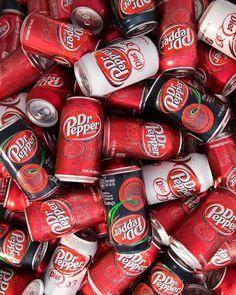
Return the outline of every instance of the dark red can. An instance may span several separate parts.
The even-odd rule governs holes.
[[[7,178],[0,177],[0,203],[3,204],[5,199],[5,197],[7,190],[9,179]]]
[[[53,18],[62,20],[68,22],[70,22],[71,15],[73,2],[75,0],[48,0],[49,2],[50,14]]]
[[[99,45],[99,49],[102,48],[106,47],[116,42],[118,42],[125,38],[120,28],[117,24],[112,24],[108,27],[106,29],[105,27],[102,35],[102,39],[100,44]]]
[[[13,224],[17,226],[24,226],[22,227],[27,228],[27,226],[24,214],[23,212],[15,212],[5,208],[0,205],[0,216],[1,220],[7,221],[8,222],[12,225]]]
[[[26,208],[25,213],[31,240],[36,241],[46,241],[63,236],[63,235],[73,233],[80,230],[92,227],[105,221],[105,213],[100,193],[96,187],[91,186],[74,191],[67,190],[67,193],[57,195],[49,200],[33,202],[30,206]]]
[[[86,53],[94,51],[97,44],[97,39],[86,29],[76,27],[69,23],[65,23],[61,21],[51,18],[39,13],[32,13],[26,17],[23,23],[21,31],[21,38],[22,48],[27,51],[34,54],[38,54],[49,59],[52,59],[64,65],[71,66],[77,61]]]
[[[103,120],[103,111],[100,102],[92,98],[84,97],[69,97],[64,107],[61,115],[60,124],[60,130],[57,149],[57,154],[55,175],[61,180],[64,181],[91,183],[95,182],[98,178],[99,174],[101,151],[102,153],[102,142]]]
[[[112,157],[133,158],[143,160],[147,159],[158,160],[166,160],[177,156],[181,152],[182,146],[182,133],[180,130],[176,129],[170,125],[164,123],[148,122],[143,120],[123,118],[107,117],[104,125],[103,150],[103,154],[108,158]]]
[[[83,0],[73,0],[71,18],[73,24],[79,27],[81,27],[87,29],[93,33],[94,35],[99,34],[102,30],[102,29],[107,27],[108,25],[109,19],[109,15],[110,11],[107,9],[109,8],[107,0],[95,0],[91,1]]]
[[[11,177],[10,176],[8,172],[0,160],[0,179],[3,179]]]
[[[28,14],[32,13],[33,12],[38,12],[42,13],[46,15],[49,15],[49,5],[48,0],[27,0],[27,8]]]
[[[169,74],[181,76],[186,76],[190,75],[194,72],[197,65],[198,58],[197,57],[197,40],[195,30],[194,4],[192,0],[177,0],[173,1],[165,1],[162,5],[158,7],[161,17],[160,24],[157,28],[156,32],[159,52],[160,54],[160,71],[165,72]]]
[[[213,93],[219,94],[224,96],[228,95],[236,89],[236,61],[228,57],[219,51],[208,45],[201,40],[198,44],[198,58],[199,56],[198,65],[196,71],[195,78],[205,86]]]
[[[71,72],[69,68],[64,67],[60,65],[55,65],[45,72],[45,73],[36,83],[32,89],[28,93],[26,101],[26,112],[30,120],[35,124],[41,127],[51,127],[57,123],[59,115],[62,109],[64,104],[67,97],[72,95],[73,91],[74,77]]]
[[[234,234],[236,230],[236,195],[232,192],[230,190],[221,188],[210,193],[202,203],[198,207],[181,225],[181,227],[176,228],[173,233],[173,237],[171,237],[171,249],[187,264],[194,269],[201,270],[208,262],[224,242]]]

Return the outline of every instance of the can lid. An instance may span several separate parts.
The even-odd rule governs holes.
[[[183,295],[212,295],[212,292],[208,289],[200,285],[195,284],[192,284],[188,285],[186,289],[183,290]]]
[[[150,217],[152,229],[152,234],[154,242],[156,241],[160,244],[162,245],[169,246],[170,242],[170,238],[168,234],[160,222],[153,216],[152,215],[151,211],[150,213]]]
[[[37,268],[42,261],[46,253],[48,246],[48,242],[44,242],[40,243],[36,251],[32,261],[32,268],[33,270],[37,269]]]
[[[224,88],[222,92],[222,95],[225,96],[229,95],[232,92],[236,89],[236,72],[227,83]]]
[[[168,70],[162,72],[165,73],[167,75],[174,76],[175,78],[179,78],[183,77],[190,76],[195,73],[195,68],[189,67],[182,67],[178,68],[172,68]]]
[[[129,38],[132,37],[136,37],[141,35],[145,35],[147,34],[156,28],[158,24],[157,21],[148,21],[150,22],[145,22],[138,25],[132,28],[125,33],[125,36]]]
[[[215,290],[221,283],[226,275],[227,267],[212,271],[211,271],[209,275],[206,284],[208,289],[209,288],[211,290]]]
[[[26,112],[30,120],[35,124],[41,127],[51,127],[55,125],[57,123],[58,119],[58,113],[55,107],[49,102],[45,100],[39,98],[35,98],[27,102],[26,107]]]
[[[74,64],[74,70],[75,76],[81,90],[85,96],[90,96],[91,94],[91,89],[89,81],[86,74],[85,70],[81,65],[81,60],[85,57],[81,57],[83,58],[81,59]]]
[[[44,291],[44,285],[42,280],[38,279],[37,279],[33,281],[24,289],[24,290],[22,294],[23,295],[43,295]]]
[[[22,4],[15,0],[2,0],[0,6],[1,12],[6,13],[8,12],[13,13],[17,13],[22,15],[26,15],[26,6],[22,5]]]

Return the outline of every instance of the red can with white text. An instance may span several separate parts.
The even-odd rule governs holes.
[[[93,183],[97,180],[99,175],[100,161],[102,149],[103,114],[101,103],[99,101],[92,98],[84,97],[69,97],[63,109],[60,121],[60,130],[58,142],[55,174],[60,180],[65,181]]]
[[[49,5],[50,13],[51,17],[62,20],[68,22],[70,22],[70,20],[72,9],[73,1],[75,0],[47,0],[49,1]]]
[[[27,10],[28,14],[32,13],[33,12],[38,12],[42,13],[46,15],[49,15],[49,6],[48,1],[50,0],[27,0]]]
[[[71,66],[77,61],[86,53],[94,51],[97,44],[97,39],[87,30],[81,28],[77,28],[71,24],[67,23],[51,18],[39,13],[32,13],[26,17],[22,25],[21,32],[21,38],[22,48],[27,51],[34,54],[38,54],[49,59],[52,59],[64,65]]]
[[[148,122],[143,120],[113,117],[108,117],[105,122],[104,126],[103,153],[107,158],[116,157],[136,158],[142,160],[148,159],[155,160],[166,160],[175,157],[180,153],[182,146],[182,134],[180,130],[174,128],[170,125],[164,123]]]
[[[231,190],[221,188],[210,193],[202,203],[198,207],[181,225],[181,227],[176,228],[173,233],[173,237],[171,237],[171,249],[187,264],[194,269],[201,270],[208,262],[224,242],[234,234],[236,230],[236,194],[230,191]]]

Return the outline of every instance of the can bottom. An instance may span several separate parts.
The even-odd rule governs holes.
[[[55,175],[59,180],[67,182],[78,182],[89,183],[93,183],[99,179],[98,177],[82,176],[72,175],[56,174]]]

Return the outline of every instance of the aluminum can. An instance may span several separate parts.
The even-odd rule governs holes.
[[[67,193],[62,194],[48,200],[44,201],[33,202],[30,206],[26,208],[25,213],[29,231],[32,241],[46,241],[60,237],[66,234],[70,234],[96,225],[105,222],[105,213],[100,193],[96,187],[90,186],[89,187],[81,188],[75,191],[71,191],[67,189]]]
[[[194,0],[194,5],[195,19],[196,23],[198,23],[203,14],[207,8],[209,4],[209,0]]]
[[[9,180],[10,179],[6,178],[0,177],[0,203],[3,204],[4,202],[7,189]]]
[[[77,61],[86,53],[93,51],[95,48],[98,40],[87,30],[81,28],[77,28],[71,24],[67,23],[51,18],[39,13],[32,13],[26,17],[22,25],[21,32],[21,42],[23,50],[27,51],[33,54],[37,54],[43,57],[50,59],[67,66],[72,66]]]
[[[44,290],[45,295],[54,295],[58,294],[63,295],[68,295],[66,294],[74,295],[76,294],[84,277],[86,273],[86,269],[94,256],[96,252],[97,248],[97,242],[96,235],[91,231],[87,231],[83,231],[76,234],[67,235],[59,240],[59,243],[53,254],[51,259],[44,273],[43,277],[44,285],[45,285]]]
[[[142,160],[148,159],[153,160],[166,160],[176,156],[180,153],[182,146],[182,132],[179,130],[165,123],[149,122],[137,119],[133,119],[113,117],[107,117],[104,125],[103,146],[103,154],[108,158],[115,157],[130,158],[134,158]]]
[[[97,180],[99,175],[100,161],[102,150],[103,111],[100,102],[92,98],[84,97],[69,97],[62,112],[60,122],[60,130],[58,142],[55,174],[60,180],[65,181],[89,183],[93,183]]]
[[[123,31],[128,38],[146,34],[155,29],[157,25],[156,14],[156,4],[154,0],[141,1],[133,0],[135,1],[113,0],[111,2],[114,14],[115,14],[118,21]]]
[[[205,295],[212,295],[212,292],[208,289],[200,285],[194,284],[190,284],[184,289],[182,294],[185,295],[200,295],[198,294]]]
[[[29,92],[27,96],[26,103],[26,112],[31,121],[35,124],[41,127],[52,127],[57,123],[59,115],[62,109],[64,104],[67,97],[72,95],[73,91],[73,78],[72,74],[69,69],[59,65],[56,65],[46,71],[44,75],[38,80],[34,86]]]
[[[209,164],[205,155],[193,153],[186,156],[177,158],[169,161],[158,162],[153,164],[149,164],[142,167],[144,180],[147,194],[147,201],[149,205],[172,200],[198,194],[208,190],[214,183]]]
[[[23,15],[27,14],[26,13],[25,0],[2,0],[0,5],[1,13],[15,13]]]
[[[0,69],[1,73],[0,78],[0,100],[7,98],[14,94],[18,93],[24,89],[37,81],[40,77],[43,70],[36,58],[29,54],[25,54],[21,48],[19,48],[12,53],[2,61],[0,63]]]
[[[223,243],[233,235],[236,229],[236,201],[235,194],[229,190],[221,188],[210,193],[202,203],[198,207],[181,225],[181,227],[175,229],[173,233],[174,238],[171,236],[171,248],[185,263],[194,269],[201,270],[209,261]]]
[[[209,46],[201,40],[198,44],[198,49],[199,54],[198,55],[199,59],[198,64],[196,71],[195,78],[211,91],[213,93],[219,94],[223,96],[227,96],[236,89],[236,61],[235,61],[214,48]]]
[[[80,295],[91,295],[100,294],[98,295],[120,294],[141,274],[153,263],[160,253],[160,249],[156,247],[152,242],[150,248],[143,252],[135,254],[117,254],[113,248],[103,256],[94,264],[89,268],[88,273],[88,280],[85,284],[80,290]]]
[[[71,15],[73,2],[75,0],[48,0],[49,2],[50,14],[53,18],[62,20],[68,22],[70,22]]]
[[[152,41],[147,36],[143,36],[121,41],[99,50],[92,53],[86,54],[77,62],[75,64],[74,69],[76,78],[83,93],[87,96],[103,96],[150,77],[157,72],[159,64],[159,59],[157,49]],[[93,78],[97,76],[97,80]]]
[[[54,176],[54,164],[50,156],[48,155],[44,145],[38,142],[37,138],[28,124],[21,119],[14,119],[3,125],[0,129],[1,158],[4,165],[11,176],[18,184],[19,186],[31,201],[49,197],[51,195],[56,191],[60,184],[58,178]]]
[[[223,130],[230,118],[231,112],[227,104],[215,96],[207,93],[202,93],[196,88],[180,79],[170,77],[166,75],[162,75],[156,79],[146,98],[146,102],[145,109],[147,113],[151,113],[161,115],[177,124],[181,127],[187,129],[188,132],[203,142],[207,142],[209,141]]]
[[[91,1],[83,0],[73,0],[71,18],[72,23],[77,26],[80,27],[87,29],[93,33],[95,35],[100,33],[104,27],[107,27],[109,22],[109,17],[108,4],[106,0],[95,0]]]
[[[160,71],[176,76],[186,76],[190,75],[194,72],[197,65],[197,40],[195,32],[194,7],[194,1],[188,0],[177,0],[175,1],[168,1],[164,3],[159,7],[160,19],[160,24],[157,28],[156,33],[156,37],[158,41],[158,47],[160,54]]]
[[[46,15],[49,15],[49,5],[48,0],[27,0],[27,10],[28,14],[32,13],[33,12],[38,12],[42,13]]]
[[[24,214],[23,212],[15,212],[5,208],[1,205],[0,206],[0,217],[3,222],[3,220],[9,222],[11,225],[22,226],[25,228],[27,228],[27,226]]]
[[[14,266],[19,267],[24,267],[34,269],[36,269],[44,257],[48,246],[48,243],[31,242],[29,234],[27,230],[20,228],[11,227],[8,222],[5,221],[0,223],[1,230],[0,247],[1,245],[0,256],[1,261]]]
[[[236,39],[235,34],[236,12],[236,5],[229,2],[225,0],[220,0],[214,1],[210,4],[200,20],[198,26],[198,38],[202,40],[231,58],[236,59]]]
[[[106,237],[108,236],[108,232],[107,223],[103,223],[96,225],[93,229],[94,231],[97,235],[99,239],[104,238],[102,237]]]
[[[43,281],[39,279],[36,279],[32,281],[24,290],[22,294],[23,295],[42,295],[46,294],[44,292],[44,286]]]
[[[149,246],[151,238],[151,229],[147,214],[145,189],[142,177],[141,168],[136,165],[129,165],[129,163],[124,163],[123,167],[119,167],[116,163],[111,160],[103,161],[103,169],[100,181],[100,186],[102,193],[103,200],[107,213],[107,222],[110,240],[118,253],[137,253],[146,250]]]

